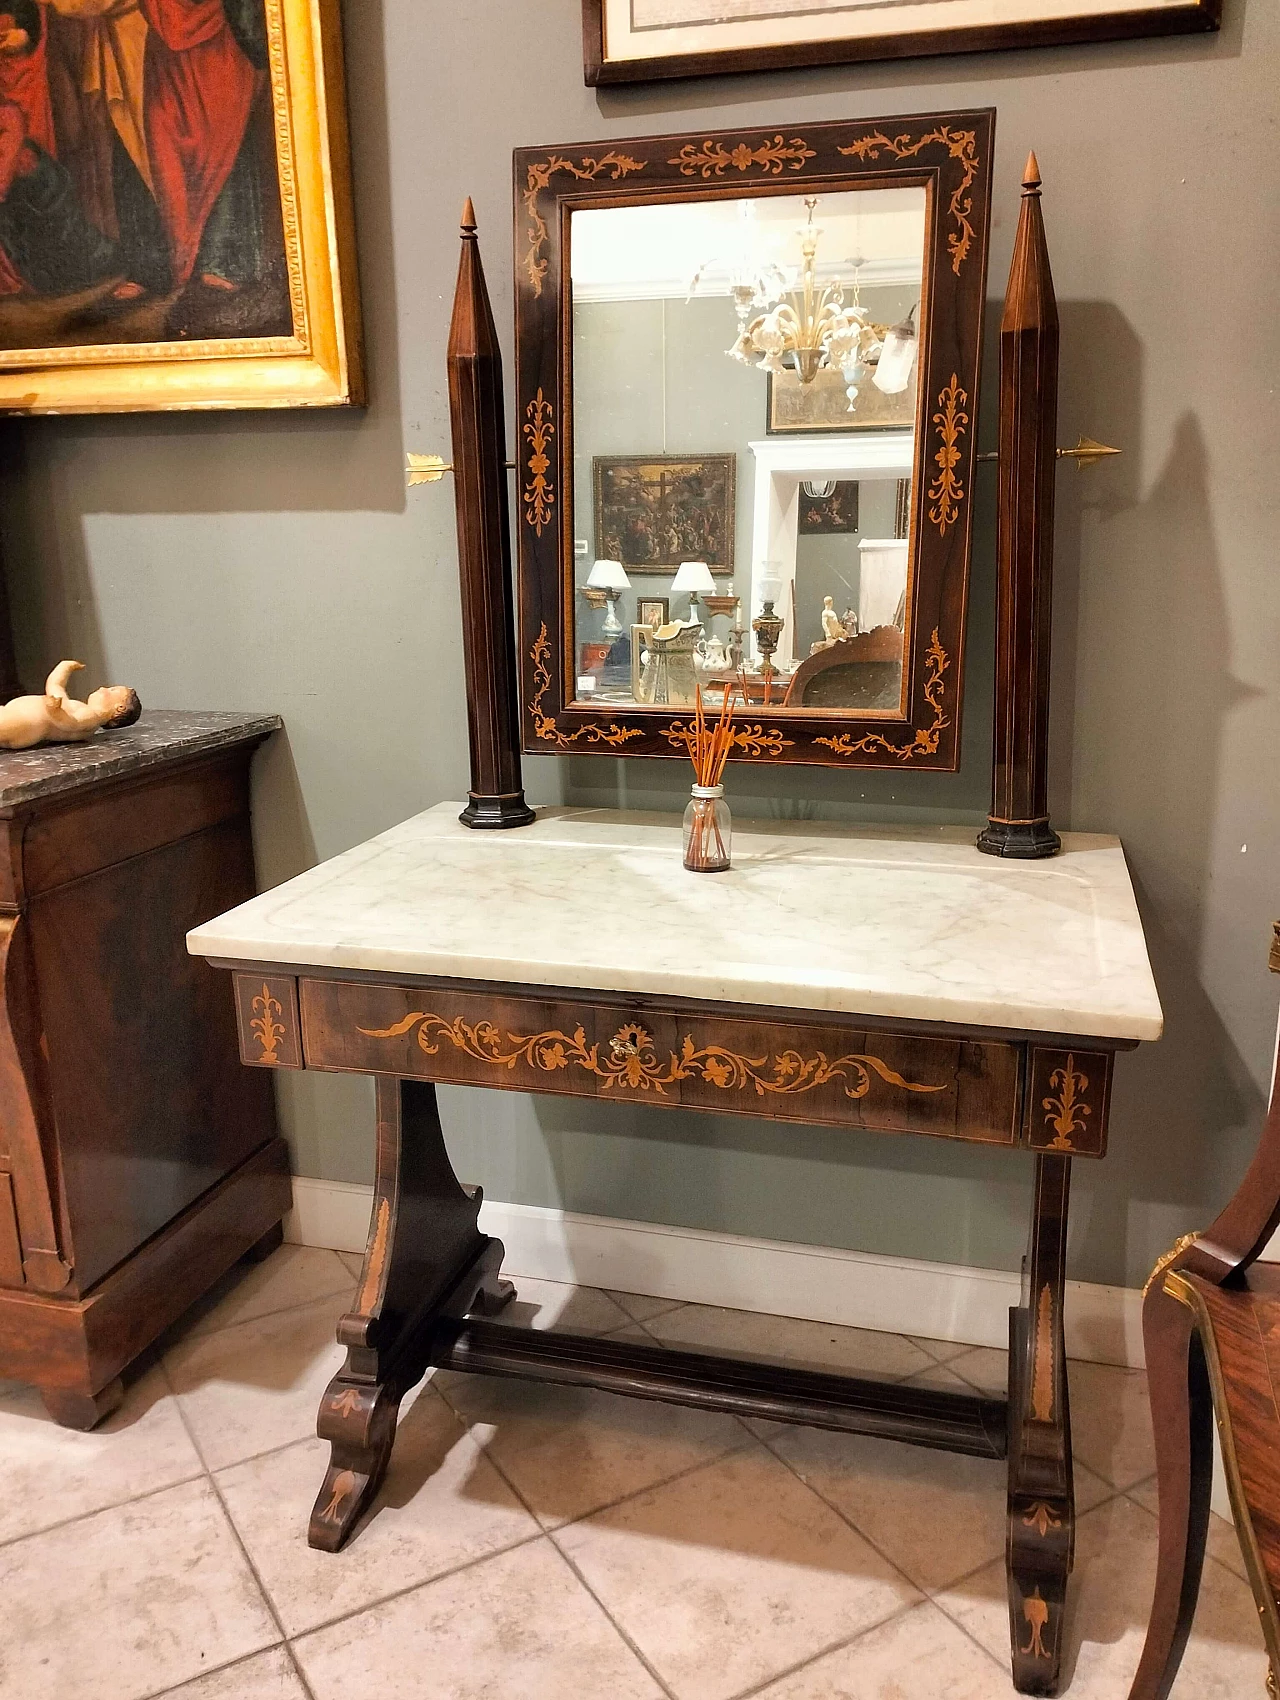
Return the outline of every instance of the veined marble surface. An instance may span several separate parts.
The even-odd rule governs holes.
[[[1042,862],[1001,861],[978,853],[971,828],[866,828],[736,822],[731,870],[717,875],[692,875],[682,867],[680,825],[673,817],[578,809],[541,809],[536,825],[502,832],[468,830],[456,820],[461,804],[442,804],[194,930],[187,938],[191,953],[225,960],[681,995],[712,1000],[1128,1039],[1159,1038],[1163,1020],[1123,852],[1113,836],[1066,834],[1062,855]]]

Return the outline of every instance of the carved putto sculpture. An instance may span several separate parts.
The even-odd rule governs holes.
[[[44,743],[88,742],[100,728],[126,727],[137,721],[143,709],[134,689],[122,686],[101,686],[83,703],[69,696],[66,687],[72,673],[83,668],[82,662],[63,660],[49,674],[43,695],[18,696],[0,708],[0,748],[22,750]]]
[[[825,638],[830,642],[838,641],[846,636],[843,624],[835,610],[832,595],[824,596],[824,602],[821,614],[821,622]]]

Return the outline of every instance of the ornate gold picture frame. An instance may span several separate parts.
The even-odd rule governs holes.
[[[339,0],[198,0],[199,20],[172,0],[87,8],[77,0],[52,0],[26,13],[0,45],[0,85],[23,91],[0,105],[11,124],[0,138],[0,410],[15,414],[363,405],[364,387]],[[42,200],[57,206],[58,221],[40,213]]]

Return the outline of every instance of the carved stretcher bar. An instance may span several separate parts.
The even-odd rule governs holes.
[[[712,882],[683,872],[678,827],[664,818],[549,809],[519,835],[469,834],[446,803],[194,931],[189,948],[232,970],[242,1057],[248,1066],[362,1073],[377,1079],[377,1177],[363,1279],[337,1334],[349,1357],[323,1397],[318,1425],[333,1454],[311,1521],[311,1544],[337,1551],[377,1491],[390,1455],[400,1399],[432,1365],[578,1384],[707,1408],[867,1433],[1009,1460],[1009,1587],[1014,1676],[1025,1693],[1056,1690],[1074,1518],[1062,1305],[1070,1160],[1104,1155],[1115,1052],[1160,1035],[1162,1019],[1122,850],[1115,839],[1069,834],[1053,862],[996,861],[978,853],[965,830],[738,828],[733,870]],[[479,1194],[458,1184],[443,1146],[434,1089],[438,1082],[573,1095],[942,1138],[1035,1152],[1035,1200],[1021,1304],[1012,1311],[1008,1402],[570,1335],[532,1333],[491,1321],[513,1290],[500,1276],[503,1247],[478,1229]],[[645,926],[600,924],[624,904]]]

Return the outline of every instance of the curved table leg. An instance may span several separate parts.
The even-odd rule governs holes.
[[[1010,1313],[1008,1530],[1007,1555],[1012,1667],[1015,1687],[1024,1694],[1055,1695],[1059,1687],[1067,1583],[1074,1556],[1075,1515],[1063,1316],[1066,1235],[1070,1179],[1070,1157],[1044,1153],[1036,1159],[1035,1200],[1030,1249],[1024,1267],[1024,1303]]]
[[[455,1177],[444,1145],[432,1083],[377,1077],[377,1164],[372,1217],[363,1270],[353,1309],[338,1322],[338,1341],[348,1348],[346,1361],[323,1395],[316,1432],[332,1446],[330,1462],[309,1523],[308,1543],[329,1552],[340,1550],[381,1484],[392,1451],[400,1402],[429,1367],[432,1329],[442,1317],[463,1315],[477,1304],[499,1308],[515,1291],[497,1276],[503,1254],[502,1244],[477,1230],[480,1191],[464,1189]]]
[[[1158,1472],[1159,1508],[1159,1549],[1155,1595],[1143,1652],[1129,1700],[1166,1700],[1177,1673],[1192,1625],[1201,1579],[1211,1502],[1213,1406],[1204,1355],[1191,1311],[1165,1293],[1158,1278],[1144,1300],[1143,1327]]]

